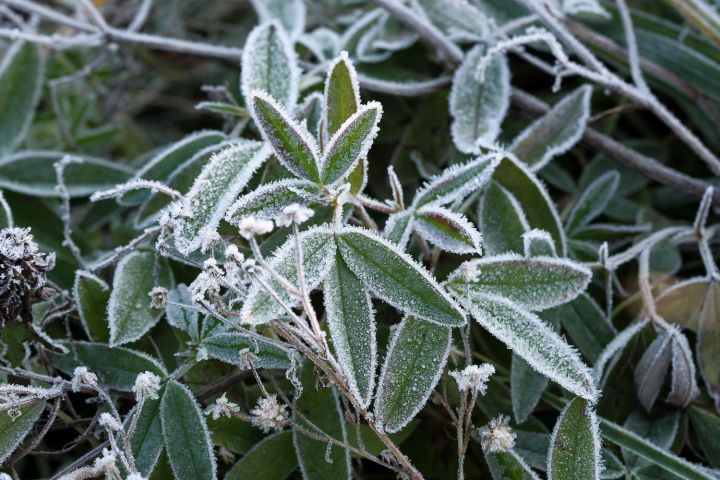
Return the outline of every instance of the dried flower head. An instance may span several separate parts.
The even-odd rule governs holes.
[[[204,254],[212,249],[217,244],[222,243],[222,238],[216,230],[209,230],[202,233],[201,239],[201,253]]]
[[[239,233],[245,238],[249,239],[257,235],[262,235],[271,232],[274,227],[272,220],[261,220],[251,216],[242,219],[239,224]]]
[[[98,421],[99,425],[111,431],[118,431],[122,429],[121,423],[110,413],[104,412],[100,416]]]
[[[133,389],[133,391],[138,402],[148,399],[158,399],[158,393],[160,386],[160,377],[153,373],[148,371],[146,371],[137,375]]]
[[[469,391],[473,390],[478,392],[482,395],[486,394],[487,387],[487,383],[491,375],[495,373],[495,369],[492,364],[485,363],[478,365],[471,365],[460,371],[453,371],[449,373],[456,381],[460,391]]]
[[[276,219],[276,224],[279,226],[291,226],[293,223],[299,225],[305,222],[315,214],[314,210],[299,204],[295,203],[285,207],[280,215]]]
[[[105,478],[114,480],[121,478],[119,470],[116,463],[117,462],[117,458],[114,452],[108,449],[103,449],[102,455],[95,460],[94,468],[97,474],[105,474]]]
[[[491,420],[485,427],[479,428],[477,432],[480,437],[482,446],[485,451],[492,452],[502,452],[510,450],[514,447],[516,435],[509,426],[509,418],[503,415],[501,415]]]
[[[53,268],[55,263],[55,253],[50,254],[39,252],[38,246],[34,240],[29,228],[5,228],[0,231],[0,321],[13,320],[19,316],[26,322],[30,322],[32,318],[31,308],[34,303],[42,298],[42,291],[47,281],[47,272]]]
[[[240,265],[244,262],[245,258],[243,254],[239,250],[236,244],[231,244],[226,247],[224,254],[227,262],[233,262]]]
[[[217,279],[211,274],[206,271],[202,271],[190,285],[188,288],[194,301],[198,302],[204,299],[207,294],[214,295],[218,295],[220,292],[220,285]]]
[[[223,395],[217,399],[214,403],[207,407],[205,414],[211,416],[215,420],[216,420],[223,416],[230,417],[235,413],[241,411],[238,405],[228,400],[224,392]]]
[[[148,294],[151,299],[150,303],[153,308],[161,309],[164,308],[167,300],[168,291],[166,288],[157,286],[152,289]]]
[[[259,428],[264,432],[267,433],[273,430],[280,431],[288,424],[288,414],[286,406],[278,402],[275,395],[260,398],[254,409],[250,411],[253,424]]]
[[[74,369],[73,376],[71,383],[71,390],[74,392],[79,392],[84,385],[96,387],[97,383],[97,375],[90,371],[84,366],[79,366]]]

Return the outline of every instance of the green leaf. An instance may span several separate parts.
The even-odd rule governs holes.
[[[67,374],[71,374],[76,366],[85,366],[91,371],[97,374],[100,385],[122,391],[131,391],[138,374],[148,371],[156,374],[161,377],[167,375],[165,368],[155,359],[144,353],[120,347],[114,348],[104,344],[79,341],[62,342],[71,351],[66,354],[59,354],[51,351],[47,351],[52,364],[57,368]]]
[[[515,138],[509,150],[534,171],[539,170],[554,157],[566,152],[576,144],[582,136],[590,113],[590,101],[592,93],[592,87],[588,85],[583,85],[566,96],[544,115],[536,120]]]
[[[160,409],[161,403],[160,399],[146,399],[142,404],[142,408],[136,421],[132,436],[130,438],[130,444],[137,468],[143,476],[148,477],[153,471],[159,459],[164,447],[164,443],[161,424]],[[126,422],[126,429],[129,428],[128,422]],[[133,416],[137,411],[133,410]]]
[[[481,147],[492,145],[500,131],[500,125],[507,112],[510,94],[510,75],[506,57],[500,54],[494,58],[484,73],[483,82],[478,81],[476,77],[478,64],[485,53],[485,47],[477,44],[466,56],[454,75],[449,101],[449,110],[452,117],[451,133],[454,144],[461,152],[471,154],[479,153]]]
[[[711,413],[698,407],[694,406],[689,409],[689,417],[691,421],[693,429],[699,441],[698,443],[705,454],[707,461],[715,468],[720,468],[720,417],[716,414]]]
[[[109,339],[108,323],[106,319],[107,309],[110,296],[110,289],[106,282],[93,274],[79,269],[76,273],[73,289],[73,294],[77,307],[79,317],[87,335],[91,340],[99,342],[107,342]]]
[[[414,221],[414,211],[405,210],[390,215],[386,221],[383,233],[383,237],[399,246],[399,248],[404,249],[408,242]]]
[[[680,414],[679,410],[671,411],[666,414],[650,416],[641,409],[637,407],[627,419],[624,424],[625,428],[649,442],[667,451],[670,450],[678,433],[680,418]],[[623,449],[622,454],[628,469],[633,470],[638,470],[652,464],[646,460],[638,458],[632,451]]]
[[[391,340],[381,374],[375,405],[376,418],[387,432],[396,432],[403,428],[424,406],[443,372],[452,340],[451,328],[408,316],[401,322]]]
[[[210,161],[203,169],[184,199],[190,214],[189,218],[182,217],[178,219],[174,234],[175,245],[181,253],[188,254],[199,248],[205,235],[216,230],[227,209],[249,182],[252,175],[270,155],[269,149],[259,142],[248,141],[224,150],[212,157]]]
[[[252,366],[259,369],[281,369],[286,370],[292,366],[292,352],[286,348],[271,340],[250,332],[233,332],[215,334],[205,338],[199,343],[199,347],[205,349],[209,356],[230,364],[246,367],[246,362],[241,361],[241,354],[243,350],[247,350],[258,358]]]
[[[485,297],[478,295],[469,300],[467,307],[478,323],[505,344],[532,367],[569,391],[589,400],[594,400],[598,395],[590,369],[582,361],[578,353],[537,316],[518,307],[512,302],[501,297]]]
[[[571,302],[559,306],[548,312],[557,315],[563,327],[575,346],[594,364],[604,349],[615,337],[617,333],[615,329],[609,321],[604,313],[594,300],[584,292]]]
[[[339,362],[348,381],[350,390],[364,408],[370,403],[374,387],[377,358],[376,322],[370,297],[362,282],[348,267],[339,252],[336,252],[334,262],[324,284],[324,302],[326,315],[333,346]]]
[[[329,136],[334,136],[341,127],[358,109],[360,105],[360,97],[358,80],[356,71],[346,52],[343,51],[328,67],[328,73],[325,83],[325,90],[324,94],[325,102],[324,123]]]
[[[513,415],[515,419],[516,423],[522,423],[529,417],[540,399],[549,382],[548,378],[536,371],[521,358],[514,353],[512,357],[510,382],[511,384]]]
[[[424,207],[416,213],[414,227],[418,234],[434,245],[446,251],[461,254],[474,254],[482,251],[482,237],[475,227],[465,216],[442,207]]]
[[[0,412],[0,464],[2,464],[18,447],[31,430],[45,408],[45,401],[38,401],[26,404],[18,408],[20,416],[15,419],[9,415],[7,411]]]
[[[299,73],[296,55],[284,29],[278,22],[270,21],[257,26],[250,33],[243,49],[240,82],[242,92],[246,105],[251,105],[256,91],[263,91],[274,98],[289,110],[294,108],[298,95]]]
[[[291,39],[294,40],[302,34],[305,29],[306,15],[306,8],[303,0],[251,0],[253,7],[256,11],[258,17],[261,22],[265,22],[274,19],[280,22],[288,33]]]
[[[495,155],[485,155],[463,164],[456,164],[447,168],[440,174],[430,179],[417,193],[412,205],[417,209],[424,206],[437,206],[451,203],[483,188],[490,179],[500,161]]]
[[[35,114],[35,109],[41,94],[41,90],[44,80],[44,67],[43,54],[39,45],[29,42],[16,41],[6,50],[0,69],[0,157],[13,151],[23,140]]]
[[[314,439],[304,434],[302,430],[317,434],[319,430],[330,437],[346,442],[347,437],[343,415],[334,387],[324,387],[318,390],[315,379],[314,366],[311,362],[306,362],[301,371],[300,377],[303,387],[302,395],[295,399],[293,411],[293,440],[298,461],[305,480],[350,479],[351,475],[350,456],[348,450],[335,445],[331,446],[328,456],[328,443]],[[313,422],[309,426],[307,421]]]
[[[465,324],[464,315],[457,304],[445,293],[436,280],[406,254],[398,250],[396,246],[379,237],[369,231],[351,227],[345,227],[335,235],[339,251],[350,269],[368,288],[385,301],[410,315],[443,325],[457,326]]]
[[[326,147],[323,160],[321,177],[324,184],[329,185],[345,178],[361,159],[366,156],[378,131],[378,124],[382,115],[382,105],[377,102],[370,102],[360,108],[346,120],[332,137]]]
[[[588,224],[595,218],[602,213],[615,193],[619,184],[620,176],[616,171],[611,171],[598,178],[586,189],[575,203],[567,218],[566,225],[567,232],[571,235],[575,233],[580,229]]]
[[[429,19],[447,35],[456,41],[483,38],[488,34],[491,20],[486,17],[485,12],[488,2],[468,2],[461,0],[418,0],[417,2]]]
[[[559,416],[551,437],[547,471],[549,480],[595,480],[600,478],[602,467],[600,459],[600,449],[601,443],[598,431],[598,421],[594,411],[588,401],[578,397],[568,404]]]
[[[163,435],[167,454],[176,480],[216,479],[216,464],[211,439],[203,416],[192,394],[188,388],[171,379],[167,384],[161,401],[160,414]]]
[[[292,433],[288,431],[282,431],[266,437],[245,454],[226,474],[225,480],[243,480],[251,478],[255,480],[282,480],[286,478],[297,468],[298,464],[293,443]]]
[[[293,179],[285,179],[262,185],[246,195],[242,196],[229,208],[225,218],[231,224],[238,225],[242,219],[251,216],[268,219],[277,217],[286,206],[293,204],[306,204],[320,200],[321,196],[316,184],[305,180]]]
[[[260,430],[245,420],[235,417],[221,416],[215,420],[212,416],[206,416],[207,423],[212,435],[214,444],[222,446],[235,453],[244,454],[248,451],[265,437]]]
[[[539,478],[525,462],[524,459],[513,450],[505,452],[484,452],[485,458],[492,476],[493,480],[539,480]]]
[[[672,352],[672,336],[668,330],[662,330],[643,354],[635,369],[634,381],[639,402],[649,413],[662,387],[670,365]]]
[[[530,229],[527,220],[517,199],[497,182],[491,181],[488,186],[478,205],[478,217],[483,237],[483,246],[486,254],[493,255],[512,252],[519,254],[523,253],[523,242],[522,235]]]
[[[553,257],[557,256],[554,243],[551,236],[545,230],[533,229],[523,234],[523,246],[525,257],[539,257],[546,256]]]
[[[261,92],[254,92],[251,107],[256,123],[261,130],[264,138],[271,144],[281,164],[295,175],[316,182],[320,181],[317,153],[319,149],[315,141],[309,134],[305,128],[291,119],[283,108],[270,96]]]
[[[180,284],[168,293],[167,300],[165,307],[166,319],[171,325],[184,331],[190,335],[191,339],[196,340],[199,335],[199,313],[195,306],[190,292],[185,284]]]
[[[531,310],[544,310],[572,300],[585,290],[592,275],[591,271],[582,265],[569,260],[552,257],[535,257],[527,258],[512,254],[507,254],[468,261],[461,265],[448,279],[447,286],[458,298],[470,299],[487,295],[501,296],[513,302],[519,307]]]

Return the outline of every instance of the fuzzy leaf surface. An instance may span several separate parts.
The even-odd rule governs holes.
[[[492,255],[513,252],[519,254],[523,253],[523,246],[522,235],[530,228],[522,208],[516,198],[507,190],[496,182],[491,181],[488,186],[478,205],[478,217],[483,237],[484,250],[487,254]]]
[[[256,356],[257,360],[253,362],[253,367],[260,369],[281,369],[286,370],[292,366],[291,358],[292,354],[289,350],[262,336],[248,332],[232,331],[231,332],[219,333],[205,338],[199,343],[199,347],[205,349],[209,356],[230,364],[244,367],[248,365],[241,360],[241,354],[245,349]]]
[[[283,431],[268,436],[259,442],[242,457],[226,474],[225,480],[244,480],[250,478],[257,480],[282,480],[288,477],[298,466],[291,431]]]
[[[482,237],[473,224],[464,216],[442,207],[426,207],[416,213],[414,227],[424,239],[444,250],[459,254],[478,253],[482,251]]]
[[[598,430],[598,420],[592,407],[587,400],[577,397],[561,412],[552,434],[548,456],[548,478],[552,480],[599,480],[602,469],[600,453],[601,442]]]
[[[94,341],[105,342],[109,341],[109,332],[106,317],[108,304],[110,296],[110,287],[103,280],[89,272],[78,270],[75,277],[75,281],[73,285],[73,294],[78,310],[78,315],[89,338]]]
[[[5,411],[0,417],[0,463],[4,462],[17,448],[32,429],[34,425],[44,410],[45,406],[45,401],[35,401],[22,406],[18,409],[20,414],[19,418],[14,419]]]

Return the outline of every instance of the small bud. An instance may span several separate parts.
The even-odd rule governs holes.
[[[278,226],[289,226],[293,224],[299,225],[305,222],[314,215],[315,212],[311,209],[302,205],[296,203],[286,206],[283,210],[281,214],[277,217],[276,222]]]
[[[275,395],[260,398],[255,408],[251,410],[251,420],[253,424],[259,428],[265,433],[267,433],[273,430],[279,431],[289,424],[287,407],[279,403]]]
[[[211,416],[213,420],[217,420],[221,417],[225,416],[228,417],[232,417],[233,414],[241,411],[238,405],[228,400],[224,392],[223,395],[217,399],[214,403],[207,407],[205,414]]]
[[[160,309],[164,308],[166,303],[167,299],[168,292],[166,288],[157,286],[152,289],[148,294],[151,299],[150,304],[152,308]]]
[[[94,373],[89,371],[85,366],[79,366],[74,369],[73,376],[71,383],[71,390],[76,393],[80,391],[81,387],[85,385],[95,387],[97,384],[97,377]]]
[[[136,401],[140,402],[146,399],[158,399],[158,391],[160,387],[160,378],[152,372],[147,371],[137,375],[135,383],[133,387],[133,391],[136,397]]]
[[[122,424],[111,414],[106,412],[101,414],[98,422],[100,426],[102,426],[109,430],[114,432],[122,430]]]
[[[506,452],[514,447],[516,435],[508,425],[508,417],[501,415],[490,421],[488,425],[477,430],[477,432],[480,437],[482,446],[485,451],[492,452]]]

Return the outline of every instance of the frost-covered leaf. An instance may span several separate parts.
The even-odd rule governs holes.
[[[263,185],[238,199],[228,210],[225,220],[236,226],[244,218],[251,216],[258,218],[271,219],[277,217],[286,206],[293,204],[306,204],[321,200],[321,194],[316,184],[301,179],[285,179]]]
[[[120,347],[112,348],[105,344],[80,341],[72,341],[64,344],[70,352],[66,354],[60,354],[49,351],[46,351],[53,365],[64,373],[71,375],[77,366],[85,366],[91,371],[97,374],[100,385],[105,387],[123,391],[131,391],[138,374],[148,371],[162,377],[167,375],[165,368],[154,358],[144,353]]]
[[[318,59],[320,63],[324,63],[329,62],[339,54],[340,50],[340,35],[335,31],[325,27],[318,27],[311,31],[303,34],[298,39],[298,43],[310,50],[314,56]]]
[[[483,38],[488,34],[490,27],[490,20],[471,2],[464,0],[413,0],[413,4],[419,9],[439,28],[452,39],[458,41],[476,41]]]
[[[548,378],[535,370],[520,357],[515,354],[512,357],[510,382],[512,395],[511,398],[514,418],[517,423],[521,423],[525,421],[533,411],[549,382]]]
[[[0,412],[0,464],[2,464],[14,451],[28,434],[42,413],[45,407],[45,401],[37,401],[25,404],[18,408],[20,415],[16,420],[6,411]]]
[[[415,216],[414,228],[423,238],[441,249],[459,254],[474,253],[482,253],[482,237],[473,224],[464,216],[442,207],[425,207],[418,211]]]
[[[388,348],[388,352],[381,373],[375,405],[376,418],[387,432],[396,432],[403,428],[423,407],[442,374],[448,355],[452,339],[451,328],[410,316],[405,318],[397,328]]]
[[[255,480],[285,480],[298,466],[291,431],[283,431],[268,436],[259,442],[242,457],[226,474],[225,480],[245,480],[251,478]]]
[[[327,321],[337,358],[349,383],[350,390],[363,407],[367,407],[371,400],[374,389],[377,359],[376,324],[374,312],[369,294],[361,281],[348,267],[339,252],[335,252],[335,260],[324,283],[324,302]]]
[[[412,204],[416,209],[425,206],[439,206],[451,203],[481,189],[489,180],[501,160],[494,155],[485,155],[463,164],[457,164],[445,169],[441,174],[429,180],[417,193]]]
[[[270,155],[270,149],[261,143],[249,141],[227,149],[212,157],[210,161],[203,169],[184,199],[191,216],[179,218],[174,233],[175,246],[182,254],[187,254],[199,248],[205,235],[215,231],[231,203],[245,187],[253,174]]]
[[[570,15],[582,18],[595,19],[608,19],[612,17],[604,7],[596,0],[562,0],[562,11]]]
[[[503,54],[494,58],[487,69],[483,81],[479,82],[476,78],[477,67],[486,50],[479,44],[469,52],[455,73],[449,99],[449,107],[452,118],[451,133],[454,144],[461,152],[470,154],[479,152],[480,148],[493,144],[500,131],[500,126],[507,112],[510,94],[510,75],[506,58]]]
[[[707,459],[714,468],[720,468],[720,418],[716,413],[712,413],[699,407],[694,406],[689,409],[689,417],[695,434],[698,438],[700,446],[705,453]]]
[[[389,216],[386,222],[383,233],[383,237],[392,242],[398,245],[399,249],[404,249],[408,242],[412,231],[414,216],[414,212],[407,210],[395,213]]]
[[[635,372],[635,385],[640,403],[647,411],[650,411],[658,395],[666,377],[671,360],[672,348],[672,335],[667,331],[663,331],[657,336],[644,353],[636,367]]]
[[[171,325],[184,331],[190,335],[191,339],[197,339],[199,335],[199,313],[195,306],[190,292],[185,284],[179,284],[177,287],[169,292],[167,298],[167,302],[165,306],[165,311],[167,320]]]
[[[505,297],[521,307],[531,310],[542,310],[556,306],[571,300],[584,291],[592,275],[589,269],[570,260],[551,257],[534,257],[528,258],[513,254],[498,255],[469,261],[461,265],[448,279],[448,287],[457,297],[462,299],[482,297],[487,294]]]
[[[667,399],[668,403],[683,408],[687,407],[690,403],[700,392],[696,382],[696,371],[691,350],[686,337],[678,330],[674,330],[672,341],[672,362],[671,389]]]
[[[342,52],[329,66],[324,91],[325,105],[324,118],[323,122],[329,137],[333,136],[341,127],[360,107],[360,100],[359,85],[355,69],[346,52]]]
[[[467,306],[475,319],[486,329],[538,371],[576,395],[594,401],[598,393],[595,387],[590,369],[583,363],[577,351],[569,345],[545,323],[535,315],[519,308],[511,302],[500,297],[483,297],[479,295],[469,301]]]
[[[528,466],[524,459],[513,450],[505,452],[493,452],[483,451],[484,455],[493,480],[539,480],[539,476]]]
[[[349,480],[351,476],[351,467],[349,451],[335,445],[329,446],[327,442],[320,441],[303,434],[299,426],[312,433],[317,433],[316,428],[333,438],[347,443],[347,437],[345,422],[335,388],[331,386],[319,389],[315,380],[314,365],[308,361],[303,366],[300,378],[303,385],[303,394],[295,399],[293,411],[293,440],[298,461],[305,480],[345,479]],[[309,420],[315,427],[308,425],[305,419]]]
[[[313,289],[321,282],[329,270],[334,259],[335,245],[332,232],[326,228],[322,227],[307,230],[300,235],[302,244],[304,273],[307,289]],[[243,305],[241,312],[243,322],[256,325],[277,318],[285,313],[283,309],[261,285],[259,280],[254,280],[249,289],[246,301]],[[278,249],[268,262],[275,271],[289,281],[292,285],[297,286],[297,274],[295,240],[292,236],[282,247]],[[291,293],[276,279],[266,272],[262,272],[261,276],[263,282],[270,286],[288,306],[295,306],[299,304],[299,298]]]
[[[332,137],[325,149],[322,165],[321,177],[324,184],[329,185],[345,178],[358,163],[362,159],[366,156],[378,131],[377,126],[382,115],[382,105],[377,102],[371,102],[362,106],[344,122]]]
[[[149,477],[157,463],[164,447],[164,441],[162,431],[160,413],[160,407],[161,403],[160,399],[154,399],[148,398],[143,402],[141,411],[136,421],[134,429],[130,438],[130,444],[137,468],[144,476]],[[129,429],[129,425],[126,421],[125,429]],[[137,410],[133,410],[133,416]]]
[[[556,315],[575,346],[593,363],[598,359],[606,345],[612,341],[617,333],[600,307],[588,294],[584,293],[572,301],[559,306],[548,312]]]
[[[464,315],[457,304],[447,295],[434,278],[406,254],[398,250],[396,246],[379,237],[370,231],[346,226],[336,234],[336,240],[340,253],[352,272],[359,277],[366,287],[388,303],[408,314],[443,325],[457,326],[465,324]]]
[[[292,352],[288,349],[276,342],[251,332],[232,331],[212,335],[202,339],[198,347],[204,349],[210,357],[244,368],[248,367],[247,362],[242,360],[241,355],[246,350],[258,358],[253,363],[253,367],[259,369],[279,369],[286,370],[292,366]]]
[[[607,375],[616,361],[618,356],[624,349],[633,337],[641,331],[647,325],[648,321],[644,319],[640,321],[632,323],[627,327],[616,335],[614,339],[606,345],[597,359],[594,364],[593,370],[593,374],[598,384],[603,385]]]
[[[478,217],[483,235],[483,246],[486,254],[493,255],[512,252],[519,254],[523,252],[523,239],[522,235],[530,229],[526,218],[519,203],[515,197],[497,182],[491,181],[488,186],[478,205]]]
[[[44,57],[39,45],[32,42],[25,42],[17,41],[6,50],[0,67],[0,157],[13,151],[23,140],[34,116],[44,80]]]
[[[592,86],[584,85],[567,95],[544,115],[536,120],[516,137],[509,149],[514,154],[534,171],[539,170],[554,157],[566,152],[576,144],[582,136],[590,113],[590,100],[592,93]]]
[[[0,161],[0,188],[11,191],[38,197],[58,197],[60,193],[56,190],[57,180],[54,164],[62,159],[67,154],[56,151],[25,151],[3,157]],[[82,163],[72,163],[66,166],[64,173],[66,187],[69,197],[79,197],[88,196],[98,191],[109,189],[120,183],[127,181],[133,173],[131,169],[118,162],[110,162],[105,160],[84,156],[80,156]]]
[[[222,132],[210,130],[203,130],[194,133],[162,149],[146,162],[136,173],[133,179],[140,179],[165,182],[172,173],[181,165],[190,159],[201,150],[224,141],[226,137]],[[137,204],[150,196],[151,192],[143,189],[129,192],[122,197],[122,204],[133,205]]]
[[[620,176],[616,171],[610,171],[593,182],[583,193],[575,203],[566,220],[566,229],[569,234],[573,234],[586,225],[603,212],[615,193],[618,187]]]
[[[91,340],[101,342],[107,342],[109,338],[108,324],[106,319],[108,303],[110,296],[110,289],[106,282],[93,274],[79,269],[76,273],[73,289],[73,294],[77,307],[79,317],[87,335]]]
[[[274,19],[279,21],[288,33],[291,39],[297,39],[303,32],[305,28],[306,12],[305,4],[303,0],[250,0],[256,12],[261,23],[269,21]]]
[[[600,452],[601,442],[598,427],[598,420],[592,407],[586,399],[576,397],[561,413],[554,428],[551,438],[547,470],[549,480],[599,480],[602,469]]]
[[[548,256],[552,257],[557,256],[554,243],[550,234],[543,230],[533,229],[526,232],[522,235],[523,241],[524,253],[526,257],[544,256]]]
[[[381,15],[377,22],[373,22],[372,27],[362,34],[357,43],[356,56],[361,63],[376,63],[381,62],[391,57],[393,53],[406,49],[412,45],[418,38],[417,33],[402,22],[391,15],[386,13]]]
[[[520,162],[511,157],[504,157],[493,173],[493,179],[511,193],[519,203],[530,227],[544,230],[551,234],[554,241],[559,255],[564,256],[566,252],[566,238],[555,206],[545,188],[533,173]]]
[[[240,81],[241,89],[246,105],[252,105],[256,90],[265,92],[290,111],[294,108],[298,96],[299,72],[296,55],[285,30],[277,21],[268,21],[254,28],[248,37],[243,50]]]
[[[313,138],[319,138],[320,129],[322,124],[324,111],[325,111],[325,101],[323,95],[318,92],[314,92],[304,97],[302,104],[297,107],[295,113],[295,117],[299,122],[304,122],[309,132]]]
[[[654,445],[665,450],[670,450],[679,428],[680,412],[677,410],[660,415],[656,415],[650,416],[641,409],[636,408],[628,417],[624,424],[624,428],[643,438]],[[640,458],[630,450],[623,449],[622,454],[626,464],[630,469],[637,470],[652,463]]]
[[[107,317],[110,330],[110,346],[116,346],[131,342],[140,338],[158,322],[162,312],[152,307],[149,294],[156,284],[155,273],[156,263],[155,256],[149,252],[135,251],[123,257],[117,265],[113,280],[113,285],[108,304]],[[158,279],[163,286],[169,286],[167,270],[159,266],[161,275]]]
[[[172,380],[167,383],[161,400],[160,415],[166,450],[176,480],[189,480],[204,479],[213,480],[217,478],[217,468],[211,440],[204,417],[190,390],[176,381]]]
[[[315,140],[311,137],[305,128],[291,119],[284,109],[272,97],[256,90],[253,94],[251,107],[256,123],[261,130],[265,139],[271,144],[280,162],[291,172],[295,175],[316,182],[320,182],[317,153],[319,150]]]

